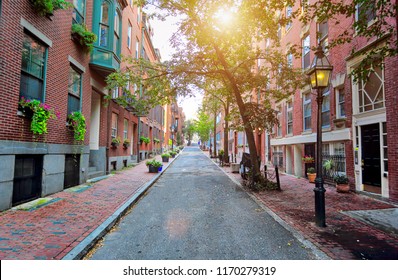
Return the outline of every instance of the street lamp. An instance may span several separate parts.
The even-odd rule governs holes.
[[[322,227],[326,227],[325,208],[325,191],[322,171],[322,126],[321,122],[323,97],[323,90],[329,86],[330,77],[333,67],[331,66],[320,45],[319,44],[315,52],[315,57],[311,66],[307,73],[311,81],[311,88],[317,90],[317,136],[316,143],[317,147],[316,162],[316,170],[317,175],[315,181],[315,186],[314,190],[315,196],[315,221],[317,226]]]

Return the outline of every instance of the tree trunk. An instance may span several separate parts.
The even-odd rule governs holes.
[[[213,138],[213,155],[215,159],[217,157],[216,140],[217,125],[216,120],[217,120],[217,116],[215,112],[214,115],[214,124],[213,131],[214,129],[213,133],[214,137]]]
[[[260,171],[260,167],[258,161],[257,150],[255,145],[255,141],[252,126],[246,114],[245,105],[242,98],[241,94],[234,76],[229,70],[229,68],[224,56],[216,44],[212,44],[215,50],[218,58],[223,66],[227,80],[229,81],[235,97],[241,117],[243,122],[246,135],[249,147],[250,157],[252,164],[252,178],[254,182],[258,182],[261,174]]]
[[[229,140],[228,138],[229,132],[229,128],[228,121],[225,119],[228,117],[229,113],[229,101],[228,99],[224,108],[225,115],[224,120],[225,125],[224,130],[224,163],[229,163],[229,153],[228,144]]]

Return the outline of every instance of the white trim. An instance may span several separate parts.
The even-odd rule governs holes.
[[[271,139],[271,146],[286,145],[298,144],[311,143],[315,143],[316,141],[316,133],[310,133],[312,134],[301,135],[278,139]],[[351,133],[349,128],[334,131],[324,132],[322,136],[323,138],[323,142],[333,142],[338,141],[351,140]]]
[[[73,56],[68,55],[68,61],[81,71],[83,73],[85,73],[86,70],[84,66],[77,61],[77,60],[72,57]]]
[[[90,85],[94,88],[99,92],[105,95],[109,95],[109,90],[108,90],[99,83],[99,82],[92,78],[90,78]]]
[[[41,32],[31,24],[23,18],[21,18],[20,24],[27,30],[39,39],[49,47],[52,47],[53,43],[52,42],[48,37]]]

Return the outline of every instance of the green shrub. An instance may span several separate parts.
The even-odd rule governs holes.
[[[84,47],[87,52],[91,52],[93,48],[94,44],[94,43],[97,39],[97,37],[93,32],[89,31],[86,25],[74,23],[72,26],[72,35],[74,35],[77,39],[79,44],[83,47]]]
[[[307,173],[311,174],[315,174],[316,173],[315,168],[311,167],[310,166],[307,170]]]
[[[344,174],[337,174],[339,175],[335,175],[334,178],[333,178],[336,184],[348,184],[349,182],[349,181],[348,177]]]

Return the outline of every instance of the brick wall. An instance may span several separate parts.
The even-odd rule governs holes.
[[[37,15],[32,8],[29,0],[17,1],[6,1],[2,5],[2,17],[0,29],[1,36],[0,40],[0,53],[1,61],[0,84],[2,91],[0,98],[0,109],[1,119],[0,126],[0,140],[33,141],[44,141],[50,143],[68,144],[73,142],[73,134],[65,127],[66,121],[68,90],[69,54],[88,70],[89,56],[81,52],[75,42],[71,40],[72,9],[55,11],[53,16],[45,17]],[[48,50],[45,97],[45,102],[61,114],[59,120],[49,120],[48,127],[48,135],[33,138],[33,134],[30,131],[30,120],[17,116],[22,54],[22,43],[24,30],[20,23],[22,17],[52,41],[53,45]],[[89,118],[91,99],[90,75],[84,74],[83,79],[82,113],[86,116],[88,129],[91,122]],[[91,25],[91,12],[92,0],[87,0],[87,24]],[[89,128],[86,137],[85,144],[88,144]]]

